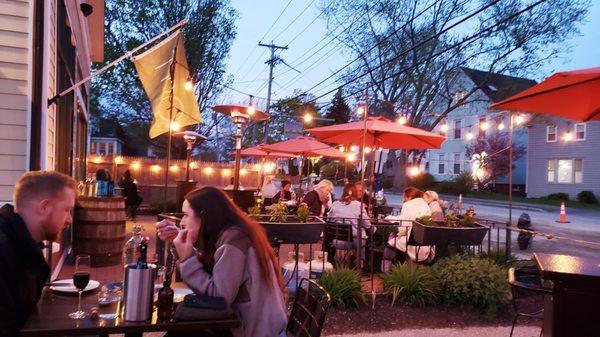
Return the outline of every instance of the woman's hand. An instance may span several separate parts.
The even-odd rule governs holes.
[[[156,223],[156,227],[158,235],[160,239],[166,242],[172,242],[177,236],[180,230],[173,221],[167,220],[165,219],[160,222]]]
[[[184,229],[179,232],[177,236],[173,241],[175,247],[180,261],[184,261],[194,254],[193,240],[188,234],[188,229]]]

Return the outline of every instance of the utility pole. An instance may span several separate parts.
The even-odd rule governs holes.
[[[272,40],[271,44],[264,44],[260,41],[258,45],[262,47],[266,47],[271,49],[271,56],[265,63],[269,65],[270,69],[269,70],[269,74],[268,91],[267,100],[266,113],[269,114],[271,105],[271,98],[273,75],[273,70],[275,66],[278,62],[283,61],[279,57],[274,54],[277,49],[287,50],[289,46],[279,46],[275,45]],[[264,126],[264,132],[263,143],[267,144],[268,140],[268,120],[266,120]]]

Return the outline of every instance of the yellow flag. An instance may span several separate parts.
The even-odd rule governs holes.
[[[152,105],[153,119],[149,134],[151,139],[169,131],[170,122],[176,122],[179,126],[194,125],[202,122],[199,109],[194,90],[187,91],[184,87],[189,75],[188,65],[186,59],[182,32],[178,31],[162,41],[152,48],[141,54],[134,57],[134,63],[145,91]],[[172,85],[170,69],[174,61],[175,63],[174,79]],[[171,105],[171,91],[173,95]]]

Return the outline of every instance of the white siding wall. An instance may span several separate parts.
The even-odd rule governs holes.
[[[57,39],[56,26],[56,16],[57,14],[56,1],[49,1],[48,4],[46,14],[46,24],[48,28],[49,37],[47,55],[48,62],[47,67],[48,71],[47,84],[48,91],[47,98],[51,98],[57,94],[56,89],[56,72],[57,62],[56,43]],[[44,128],[45,134],[42,139],[45,139],[45,161],[42,165],[42,167],[49,170],[53,170],[55,167],[55,141],[56,119],[56,104],[53,104],[47,111]]]
[[[30,106],[29,102],[30,88],[30,78],[28,62],[31,58],[30,38],[31,30],[31,23],[29,19],[31,10],[29,1],[16,1],[0,0],[0,203],[11,201],[14,184],[20,175],[28,169],[27,156],[28,118]]]

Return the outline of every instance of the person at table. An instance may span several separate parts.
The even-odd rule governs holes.
[[[138,187],[131,175],[130,171],[126,170],[120,180],[119,185],[122,189],[122,195],[125,199],[126,213],[126,219],[135,219],[137,211],[143,200],[140,196],[138,192]]]
[[[264,228],[250,219],[219,189],[212,187],[206,187],[192,191],[186,195],[182,208],[184,215],[180,223],[187,229],[180,230],[168,219],[157,224],[158,236],[164,240],[173,242],[180,261],[179,267],[183,281],[197,294],[223,297],[242,322],[241,327],[232,330],[233,336],[284,336],[287,323],[287,317],[284,299],[284,287],[278,260],[273,251],[266,236]]]
[[[351,184],[346,184],[344,187],[341,199],[334,202],[333,203],[327,215],[329,221],[337,223],[343,223],[352,225],[353,242],[333,241],[337,249],[348,249],[353,246],[356,249],[358,249],[358,224],[360,221],[362,229],[361,234],[362,239],[361,247],[360,260],[364,259],[364,249],[367,237],[368,237],[367,232],[371,229],[371,224],[365,205],[363,205],[361,221],[361,202],[357,200],[357,193],[355,185]]]
[[[283,202],[290,201],[295,201],[296,197],[294,191],[292,191],[292,186],[291,182],[287,180],[283,180],[281,183],[281,188],[282,188],[273,198],[273,203]]]
[[[423,194],[423,198],[430,208],[432,220],[437,221],[444,221],[444,214],[439,198],[438,193],[434,191],[427,191]]]
[[[431,215],[431,211],[428,205],[423,198],[423,191],[413,187],[409,187],[404,190],[402,208],[399,216],[389,216],[385,218],[388,220],[401,220],[397,233],[392,233],[387,241],[389,245],[401,251],[406,253],[411,260],[417,262],[431,262],[435,256],[435,246],[415,246],[407,244],[412,230],[412,221],[424,215]]]
[[[41,245],[44,240],[55,241],[66,224],[72,222],[71,213],[74,207],[77,188],[76,183],[71,177],[54,171],[32,171],[21,176],[15,186],[13,195],[14,205],[6,204],[0,208],[0,336],[17,336],[19,332],[40,298],[44,286],[50,275],[50,269],[43,256]]]
[[[277,188],[273,181],[273,177],[271,176],[265,176],[265,181],[261,189],[261,193],[264,199],[271,199],[278,193]]]
[[[302,200],[302,204],[305,204],[308,208],[311,215],[316,216],[322,216],[326,215],[327,211],[331,206],[332,202],[333,184],[328,179],[323,179],[316,185],[313,190],[307,193]]]
[[[358,194],[357,195],[357,200],[361,202],[361,196],[363,196],[362,202],[366,205],[370,205],[371,199],[369,194],[366,190],[366,187],[364,183],[359,181],[359,182],[354,183]]]

